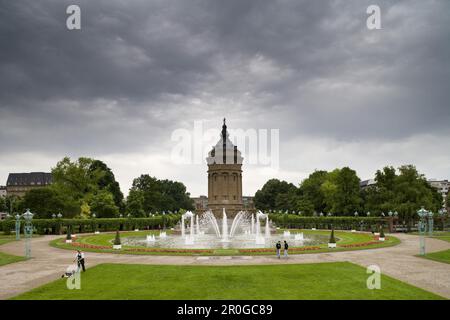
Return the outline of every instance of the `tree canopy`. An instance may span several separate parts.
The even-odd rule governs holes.
[[[127,203],[126,212],[134,216],[141,216],[145,214],[166,211],[177,211],[181,209],[193,210],[194,209],[192,201],[188,192],[186,192],[186,188],[184,184],[180,182],[168,180],[160,180],[147,174],[144,174],[134,180],[127,199]]]

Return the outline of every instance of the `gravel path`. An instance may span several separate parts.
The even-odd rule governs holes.
[[[218,257],[172,256],[132,255],[85,252],[88,268],[101,263],[157,264],[202,265],[229,265],[252,264],[317,263],[324,262],[347,261],[363,266],[378,265],[382,273],[450,299],[450,265],[421,258],[415,257],[419,250],[419,237],[414,235],[394,234],[402,241],[398,246],[376,249],[328,253],[291,255],[288,259],[278,259],[274,256],[230,256]],[[52,240],[62,236],[45,236],[32,239],[32,259],[3,266],[0,266],[0,299],[6,299],[59,278],[74,259],[75,253],[71,251],[51,247],[47,244]],[[0,251],[15,255],[24,255],[24,240],[18,242],[14,241],[0,246]],[[426,238],[427,252],[432,252],[450,249],[450,243],[441,240]]]

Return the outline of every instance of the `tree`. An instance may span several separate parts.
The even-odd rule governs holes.
[[[303,180],[300,186],[300,192],[305,199],[310,202],[313,206],[313,211],[320,212],[324,212],[326,207],[324,189],[322,188],[323,184],[327,181],[328,177],[328,171],[316,171],[309,175],[307,179]]]
[[[181,209],[193,210],[194,208],[193,203],[188,192],[186,192],[186,188],[184,184],[180,182],[168,180],[159,180],[146,174],[134,179],[127,201],[127,213],[138,216],[144,213],[168,211],[178,211]]]
[[[1,197],[0,195],[0,212],[6,212],[8,209],[5,197]]]
[[[141,217],[145,215],[144,206],[145,197],[144,196],[144,192],[141,190],[131,189],[127,198],[126,205],[126,213],[136,217]]]
[[[89,204],[90,208],[91,208],[91,212],[95,213],[99,218],[108,218],[117,217],[119,214],[119,209],[116,205],[113,198],[112,194],[108,191],[102,190],[93,196]]]
[[[301,198],[297,199],[295,206],[295,210],[297,211],[301,211],[302,215],[305,215],[312,216],[315,210],[314,205],[310,200],[305,197],[299,197]]]
[[[61,196],[54,188],[50,187],[45,187],[41,188],[31,189],[26,192],[23,198],[23,206],[30,209],[34,214],[36,214],[35,218],[51,218],[52,214],[55,214],[64,211],[65,206],[66,206]]]
[[[291,183],[285,181],[281,181],[277,179],[271,179],[265,183],[261,190],[258,190],[255,194],[255,200],[254,198],[256,208],[263,210],[289,210],[283,207],[286,205],[281,201],[287,199],[286,197],[282,198],[278,198],[278,202],[276,201],[279,194],[287,194],[291,193],[291,195],[296,192],[297,188]]]
[[[345,167],[340,170],[338,175],[336,179],[336,192],[334,196],[334,203],[332,211],[337,213],[346,214],[351,214],[356,211],[360,210],[361,203],[360,190],[360,180],[357,175],[355,171],[347,167]]]
[[[124,198],[123,194],[120,189],[119,183],[115,180],[115,176],[109,167],[103,162],[99,160],[93,160],[89,168],[89,172],[92,180],[96,181],[99,190],[106,190],[110,192],[113,196],[114,201],[117,207],[121,208],[125,207],[123,202]]]

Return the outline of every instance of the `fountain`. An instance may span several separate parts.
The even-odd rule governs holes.
[[[265,234],[265,238],[269,238],[270,237],[270,233],[269,220],[268,215],[266,215],[266,219]]]
[[[261,217],[265,216],[264,215],[261,211],[258,211],[257,215],[256,213],[256,232],[255,243],[259,245],[264,245],[265,243],[265,238],[261,236],[260,216]]]
[[[254,234],[255,232],[255,223],[254,216],[252,213],[251,218],[251,231],[250,229],[251,234]]]
[[[211,210],[202,214],[196,215],[189,211],[182,215],[178,231],[181,231],[181,236],[175,232],[171,233],[161,231],[158,236],[153,235],[143,236],[130,236],[122,239],[123,244],[129,246],[139,246],[160,248],[191,249],[203,249],[212,248],[216,249],[237,248],[274,248],[276,242],[285,239],[295,240],[295,246],[312,245],[323,243],[324,244],[328,243],[328,235],[303,235],[301,232],[291,236],[290,232],[279,234],[271,234],[271,222],[268,218],[268,215],[258,211],[256,215],[243,211],[237,213],[234,219],[228,219],[227,213],[223,210],[221,219],[217,219]],[[260,220],[265,220],[265,226],[261,227],[262,221]]]
[[[199,220],[199,216],[200,215],[196,214],[196,234],[199,235],[200,235],[200,231]]]
[[[297,241],[302,241],[304,240],[304,236],[303,233],[297,233],[296,235],[295,233],[294,240]]]
[[[222,242],[229,242],[228,233],[228,225],[227,218],[225,210],[225,208],[223,208],[222,228]]]

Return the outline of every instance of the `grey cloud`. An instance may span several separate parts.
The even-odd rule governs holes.
[[[366,9],[373,1],[327,0],[323,1],[269,0],[240,1],[182,0],[123,1],[117,0],[77,1],[82,10],[82,31],[72,32],[65,29],[65,8],[74,1],[62,0],[18,0],[0,2],[0,38],[3,44],[0,51],[0,146],[3,156],[27,150],[51,154],[78,153],[97,155],[150,150],[155,153],[167,149],[172,129],[192,126],[192,121],[201,119],[220,125],[221,116],[228,116],[235,127],[280,128],[281,143],[292,147],[300,137],[333,139],[341,143],[402,141],[417,135],[449,136],[450,110],[449,106],[450,50],[448,39],[450,32],[449,2],[444,0],[430,3],[422,1],[377,1],[382,11],[382,30],[370,31],[365,27]]]

